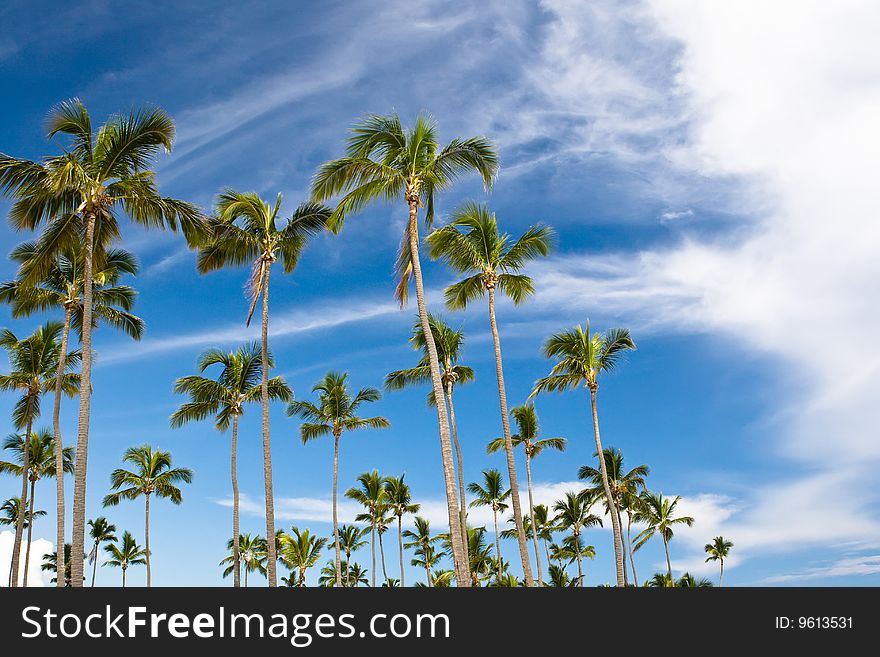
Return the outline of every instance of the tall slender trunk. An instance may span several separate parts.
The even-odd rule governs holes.
[[[720,589],[723,585],[723,581],[724,563],[723,559],[724,558],[720,559],[720,570],[719,583],[719,587]]]
[[[500,546],[500,541],[497,517],[497,510],[493,505],[493,516],[496,551],[496,574],[498,583],[500,583],[502,575],[502,568]]]
[[[371,556],[372,560],[371,579],[371,587],[375,588],[376,584],[376,528],[375,519],[371,523]]]
[[[151,588],[151,556],[149,530],[150,500],[150,492],[145,495],[145,548],[146,558],[147,580],[147,587]]]
[[[264,472],[267,544],[267,578],[269,587],[277,587],[277,582],[274,509],[274,502],[271,455],[268,384],[269,378],[268,347],[269,301],[269,283],[271,263],[266,262],[263,284],[262,324],[261,337],[262,374],[261,389],[262,415],[263,460]]]
[[[582,561],[580,545],[579,534],[575,534],[575,539],[576,557],[578,572],[578,586],[582,588],[583,586],[583,580]]]
[[[467,534],[467,511],[465,481],[463,471],[463,459],[457,431],[453,401],[453,385],[452,381],[446,381],[446,398],[449,409],[449,417],[452,435],[456,454],[457,464],[457,475],[459,491],[459,511],[461,530],[463,539],[462,542],[463,556],[466,563],[469,563],[469,556],[468,552],[469,548],[466,538]]]
[[[350,588],[350,551],[346,550],[345,574],[345,586]]]
[[[517,481],[516,470],[509,420],[509,415],[503,371],[500,338],[497,326],[495,311],[495,291],[494,286],[488,286],[489,313],[494,345],[497,381],[498,385],[501,417],[510,484],[513,512],[518,544],[526,586],[530,587],[534,585],[523,522]]]
[[[401,588],[405,588],[404,561],[403,555],[402,528],[402,515],[398,515],[398,540],[399,548],[400,570],[400,576]]]
[[[615,514],[617,519],[617,523],[620,528],[621,533],[621,537],[620,541],[621,545],[623,568],[624,584],[625,587],[629,585],[628,576],[628,569],[626,557],[627,551],[624,541],[619,505],[616,499],[613,505]]]
[[[542,568],[534,511],[532,482],[531,469],[531,457],[529,451],[526,451],[527,490],[528,492],[530,521],[531,525],[534,551],[536,559],[538,586],[544,586]]]
[[[673,576],[671,563],[668,546],[668,541],[664,535],[663,539],[666,558],[668,569],[668,575],[669,579],[668,586],[674,586]]]
[[[233,418],[231,441],[231,479],[233,494],[233,565],[234,588],[238,588],[241,584],[241,565],[240,542],[239,505],[239,491],[237,477],[237,439],[239,415],[234,413]]]
[[[552,563],[549,550],[549,547],[546,539],[543,540],[548,567],[548,571],[551,564]]]
[[[632,549],[631,530],[632,517],[628,510],[627,513],[627,549],[633,574],[634,586],[639,587],[634,559],[634,554]]]
[[[614,511],[612,494],[611,490],[601,442],[598,419],[596,400],[596,387],[590,387],[591,399],[591,408],[595,440],[605,495],[611,509],[611,516],[613,532],[617,586],[624,587],[623,560],[621,546],[621,530],[618,517]]]
[[[385,559],[383,541],[383,537],[382,539],[383,532],[379,530],[378,534],[379,538],[379,549],[380,553],[383,576],[386,584],[389,584],[388,578]]]
[[[34,520],[34,516],[35,504],[34,500],[35,496],[35,479],[31,479],[30,486],[30,495],[28,519],[25,559],[23,578],[23,587],[27,587],[29,569],[30,553],[32,541],[32,532]]]
[[[96,540],[93,548],[94,552],[95,558],[93,565],[93,571],[91,581],[91,587],[93,588],[95,587],[96,573],[98,564],[99,550],[100,541]]]
[[[423,548],[423,553],[425,564],[426,575],[427,581],[427,586],[432,587],[433,585],[431,573],[430,566],[428,562],[428,547],[426,544]]]
[[[93,211],[85,212],[86,226],[84,250],[84,274],[81,372],[80,377],[80,400],[77,443],[75,462],[72,529],[71,580],[71,587],[82,587],[84,567],[83,561],[85,540],[86,475],[87,471],[91,390],[93,292],[94,233],[96,217]]]
[[[335,583],[336,587],[341,587],[342,583],[341,562],[340,542],[338,522],[337,505],[338,470],[339,450],[339,444],[340,436],[338,431],[334,431],[334,452],[333,469],[332,492],[332,516],[334,537],[335,555]]]
[[[247,588],[248,586],[248,577],[249,569],[246,564],[246,566],[244,570],[244,587]]]
[[[447,510],[453,559],[456,576],[456,586],[465,587],[470,585],[468,562],[464,555],[463,542],[467,540],[458,530],[460,523],[460,512],[455,482],[450,427],[445,404],[436,403],[440,438],[442,463],[447,503]],[[419,253],[418,220],[419,197],[408,191],[407,200],[409,207],[408,233],[410,245],[411,259],[419,316],[425,339],[435,400],[440,401],[444,395],[436,346],[430,327],[426,306]]]
[[[24,520],[27,515],[28,503],[28,483],[30,464],[29,460],[30,452],[30,437],[32,429],[33,418],[29,416],[26,426],[26,432],[23,444],[22,481],[22,490],[18,516],[16,520],[10,579],[10,585],[17,588],[20,584],[19,574],[24,527]],[[28,524],[29,528],[33,518]],[[22,584],[26,586],[26,581]]]
[[[126,588],[126,575],[127,567],[123,566],[122,571],[122,588]]]
[[[53,423],[56,490],[56,563],[62,563],[64,559],[65,529],[65,502],[63,445],[60,424],[60,416],[61,398],[63,390],[63,382],[68,346],[72,312],[72,306],[65,304],[65,316],[59,352],[59,361],[56,371],[55,386],[53,404]],[[56,587],[63,587],[64,583],[57,577]]]

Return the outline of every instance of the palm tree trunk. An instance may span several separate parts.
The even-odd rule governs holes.
[[[148,492],[145,496],[145,548],[146,558],[147,580],[147,587],[151,588],[151,556],[149,532],[150,495]]]
[[[59,352],[60,358],[57,366],[53,404],[53,421],[56,491],[56,563],[64,562],[65,526],[65,506],[63,445],[60,424],[60,416],[61,398],[63,390],[63,378],[67,354],[72,313],[72,307],[65,303],[65,316]],[[56,587],[63,587],[64,585],[60,578],[56,578]]]
[[[583,580],[582,561],[580,545],[579,536],[578,534],[575,534],[576,541],[575,542],[576,553],[576,557],[578,572],[578,586],[582,588],[583,586]]]
[[[547,559],[548,569],[552,562],[550,556],[549,547],[546,539],[544,539],[543,542]]]
[[[624,585],[625,587],[629,585],[628,576],[628,568],[626,558],[627,552],[622,530],[622,522],[620,516],[620,512],[617,500],[615,500],[613,507],[613,511],[616,516],[618,525],[621,529],[621,540],[620,538],[622,556],[623,566]]]
[[[723,585],[723,579],[724,563],[723,559],[724,558],[720,559],[720,570],[719,583],[719,587],[720,589]]]
[[[350,588],[350,551],[346,551],[346,556],[345,569],[344,573],[345,575],[344,580],[345,578],[345,586]]]
[[[93,306],[93,268],[94,234],[96,217],[94,211],[89,211],[85,213],[86,223],[84,265],[83,314],[82,336],[81,345],[82,351],[79,395],[80,399],[77,444],[75,464],[73,505],[71,566],[71,587],[82,587],[84,567],[83,559],[85,539],[86,481],[90,416],[92,351],[91,345]]]
[[[231,441],[231,479],[233,494],[233,567],[234,588],[239,588],[241,583],[240,527],[239,520],[239,491],[237,477],[237,442],[238,424],[239,418],[238,414],[234,414],[233,419]]]
[[[371,523],[371,556],[372,560],[371,581],[371,587],[375,588],[376,584],[376,536],[376,530],[375,519]]]
[[[663,539],[666,558],[668,568],[669,586],[674,586],[674,582],[670,557],[668,547],[668,541],[664,535]]]
[[[11,586],[16,587],[20,586],[19,576],[21,552],[24,530],[24,520],[27,514],[28,502],[28,482],[30,465],[29,461],[30,451],[30,437],[32,429],[33,418],[29,417],[27,422],[25,438],[23,444],[22,479],[22,490],[18,516],[16,520],[16,524],[11,567]]]
[[[495,534],[496,556],[496,571],[497,581],[500,583],[502,575],[502,568],[500,546],[500,541],[497,517],[497,509],[496,510],[493,505],[493,518]]]
[[[275,542],[274,502],[271,457],[268,383],[269,379],[268,344],[270,263],[266,261],[262,292],[263,294],[261,339],[262,373],[261,389],[263,456],[266,516],[267,556],[267,578],[269,587],[277,587],[277,579],[276,562],[277,558]]]
[[[632,518],[628,510],[627,515],[627,550],[629,555],[633,576],[634,586],[639,587],[634,559],[634,554],[632,549],[631,532],[631,524]]]
[[[428,564],[427,546],[423,546],[425,565],[427,584],[428,587],[432,587],[433,585],[430,567],[429,562]]]
[[[595,441],[606,500],[609,500],[609,506],[612,510],[610,514],[612,522],[617,586],[624,587],[623,564],[621,545],[621,530],[618,517],[613,510],[613,497],[611,492],[600,435],[596,401],[596,388],[591,387],[591,407]]]
[[[249,570],[247,566],[246,566],[244,570],[244,587],[247,588],[248,586],[248,576]]]
[[[383,532],[380,531],[378,534],[379,538],[379,546],[383,576],[386,584],[388,584],[388,578],[385,559],[384,552],[383,540],[382,536]]]
[[[453,401],[453,385],[451,381],[447,381],[446,386],[447,391],[446,398],[449,409],[449,416],[452,435],[456,454],[457,466],[457,475],[459,490],[459,513],[462,536],[466,538],[467,533],[467,513],[465,481],[463,471],[463,462],[462,453],[458,437]],[[469,564],[468,543],[466,539],[462,540],[463,555],[466,562]]]
[[[404,561],[403,555],[402,528],[402,515],[398,515],[398,540],[399,548],[400,570],[400,576],[401,588],[405,588]]]
[[[23,578],[23,587],[27,587],[29,568],[30,553],[32,541],[32,532],[34,520],[34,515],[35,505],[34,500],[36,479],[31,479],[29,508],[25,560]]]
[[[530,587],[534,585],[523,522],[517,481],[516,470],[509,420],[509,415],[503,371],[500,338],[497,326],[495,311],[495,291],[493,285],[488,290],[490,324],[493,337],[497,378],[499,394],[500,408],[510,484],[513,512],[519,550],[521,558],[526,587]]]
[[[93,566],[93,572],[91,580],[91,587],[95,588],[96,572],[98,564],[99,547],[100,541],[96,539],[93,550],[94,548],[95,560]]]
[[[437,410],[441,449],[441,455],[446,495],[451,547],[456,575],[456,586],[465,587],[470,585],[468,562],[464,555],[463,542],[467,540],[457,529],[460,525],[460,510],[456,491],[450,428],[445,404],[435,404]],[[435,400],[441,400],[444,396],[436,347],[429,323],[425,300],[423,282],[419,256],[418,213],[419,197],[415,195],[408,195],[409,215],[408,232],[411,255],[411,259],[419,316],[425,339]]]
[[[122,571],[122,588],[126,588],[126,574],[127,568],[123,566]]]
[[[536,559],[538,586],[544,586],[542,568],[534,511],[531,469],[531,457],[527,450],[526,455],[527,487],[529,502],[529,509],[531,524],[534,551]]]
[[[338,470],[339,450],[339,443],[340,437],[338,432],[334,432],[334,451],[333,470],[332,493],[332,516],[334,537],[335,555],[335,583],[336,587],[341,587],[342,583],[340,542],[338,522],[337,505]]]

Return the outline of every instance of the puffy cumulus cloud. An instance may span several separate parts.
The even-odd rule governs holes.
[[[41,570],[43,554],[51,553],[54,549],[54,544],[48,540],[37,538],[31,542],[29,569],[27,583],[27,587],[40,587],[49,585],[51,575]],[[8,584],[13,551],[14,537],[14,531],[0,531],[0,585],[5,588]],[[23,573],[25,558],[24,544],[20,557],[20,573]]]

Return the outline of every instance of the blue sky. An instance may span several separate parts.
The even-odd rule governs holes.
[[[470,177],[439,198],[440,223],[465,198],[488,202],[505,229],[516,235],[539,220],[555,227],[559,244],[552,257],[530,268],[539,293],[523,307],[499,307],[509,400],[518,405],[550,365],[539,354],[545,336],[590,319],[594,327],[629,326],[639,348],[600,388],[603,442],[623,449],[627,463],[651,465],[651,489],[684,497],[681,506],[698,521],[672,541],[673,566],[709,576],[701,546],[720,533],[736,543],[725,580],[731,584],[878,584],[880,522],[872,475],[880,457],[876,439],[879,361],[863,348],[880,327],[878,312],[862,300],[876,295],[878,236],[867,171],[877,142],[876,26],[879,12],[845,4],[834,12],[817,5],[795,15],[787,2],[756,12],[748,3],[650,2],[589,3],[550,0],[540,3],[345,2],[277,3],[158,2],[121,8],[109,2],[37,2],[0,8],[2,152],[35,159],[56,149],[42,138],[42,120],[52,103],[78,95],[98,118],[148,102],[165,107],[178,121],[177,145],[158,167],[161,191],[208,207],[223,186],[284,197],[286,213],[306,198],[310,175],[321,162],[340,154],[348,126],[363,113],[397,111],[407,120],[426,109],[439,121],[442,139],[480,134],[493,138],[500,151],[502,171],[490,196]],[[245,326],[244,269],[199,276],[182,238],[127,225],[123,242],[141,261],[137,310],[149,329],[139,345],[103,329],[97,333],[88,493],[93,518],[124,448],[146,442],[171,451],[176,462],[197,472],[181,507],[156,503],[152,523],[155,584],[217,585],[230,524],[227,438],[207,423],[171,431],[167,418],[181,400],[172,394],[173,379],[193,372],[199,351],[211,346],[230,348],[259,335]],[[406,341],[416,309],[396,310],[391,269],[406,215],[402,203],[376,206],[349,220],[341,234],[315,239],[294,275],[272,277],[272,339],[278,370],[302,398],[328,369],[349,370],[354,385],[380,385],[385,373],[416,361]],[[392,429],[346,435],[339,470],[343,491],[364,470],[403,474],[438,531],[445,515],[436,423],[420,389],[388,394],[369,410],[389,417]],[[277,521],[328,533],[331,444],[300,445],[296,424],[279,406],[271,411]],[[460,390],[456,402],[468,481],[504,461],[483,448],[500,430],[486,308],[446,315],[466,331],[465,357],[478,379]],[[539,457],[534,474],[541,502],[576,486],[576,471],[594,452],[583,392],[538,398],[544,434],[568,437],[568,451]],[[263,532],[258,408],[242,421],[239,473],[244,502],[243,531]],[[610,533],[591,530],[598,557],[586,566],[588,585],[613,580]],[[430,306],[440,311],[443,287],[455,279],[442,265],[423,259]],[[105,513],[120,528],[143,536],[141,504],[128,503]],[[663,567],[660,543],[637,554],[640,578]],[[43,318],[13,322],[2,308],[0,322],[24,335]],[[64,404],[65,441],[74,441],[75,403]],[[37,538],[54,539],[54,524],[49,516],[34,527]],[[54,484],[42,483],[37,505],[51,510]],[[27,237],[6,229],[0,235],[3,252]],[[0,498],[18,494],[13,477],[0,478]],[[98,584],[116,583],[119,573],[99,568]],[[389,568],[396,573],[395,541],[389,541]],[[0,397],[0,412],[7,414],[15,399]],[[0,276],[10,278],[15,268],[4,261]]]

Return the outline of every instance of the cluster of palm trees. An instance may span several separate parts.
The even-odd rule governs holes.
[[[278,586],[278,562],[292,569],[288,583],[302,584],[323,544],[310,532],[276,533],[269,402],[286,401],[289,416],[301,418],[300,435],[304,443],[323,436],[334,438],[332,580],[339,587],[364,574],[353,566],[336,509],[340,439],[348,430],[389,427],[386,417],[360,417],[360,406],[380,399],[375,387],[350,391],[347,373],[329,372],[313,389],[313,401],[296,400],[284,379],[269,376],[274,363],[269,347],[270,275],[278,261],[284,274],[293,273],[310,239],[326,231],[338,235],[347,220],[375,201],[403,200],[409,212],[396,261],[396,298],[405,306],[413,283],[418,315],[411,342],[421,356],[415,367],[389,373],[386,390],[430,382],[429,402],[436,411],[449,529],[442,539],[452,563],[451,575],[434,578],[428,565],[440,552],[419,543],[430,584],[448,580],[465,587],[480,583],[472,565],[485,553],[482,532],[467,525],[467,492],[497,513],[508,503],[525,587],[543,583],[537,515],[532,493],[531,460],[545,449],[563,449],[563,439],[538,440],[533,398],[542,393],[583,387],[589,391],[596,455],[603,455],[597,407],[600,374],[612,371],[635,345],[626,329],[592,333],[588,324],[551,336],[543,347],[546,358],[557,361],[523,405],[509,410],[496,305],[499,294],[520,305],[534,293],[534,282],[522,271],[530,261],[550,254],[554,231],[536,224],[517,238],[502,231],[488,206],[471,200],[453,212],[447,225],[434,229],[435,197],[467,173],[476,173],[489,191],[498,173],[499,159],[493,143],[484,137],[456,138],[441,147],[435,122],[423,113],[407,128],[396,115],[369,115],[354,124],[342,157],[321,164],[311,182],[310,198],[285,215],[281,194],[272,203],[251,192],[223,190],[210,217],[192,203],[160,195],[152,168],[160,152],[172,150],[175,132],[173,120],[157,107],[112,116],[96,130],[85,106],[77,98],[55,105],[47,120],[47,138],[61,140],[62,152],[35,162],[0,153],[0,192],[13,202],[8,216],[15,230],[41,230],[37,238],[16,248],[11,257],[20,265],[15,280],[0,287],[0,299],[10,304],[16,318],[47,311],[63,311],[64,322],[50,322],[24,340],[6,330],[0,341],[9,354],[12,372],[0,378],[0,388],[21,392],[12,421],[30,441],[42,394],[53,392],[53,428],[46,449],[55,456],[44,474],[57,479],[57,563],[70,563],[69,584],[80,587],[84,578],[86,493],[91,392],[92,332],[100,321],[140,339],[144,323],[131,313],[135,292],[119,282],[122,275],[137,273],[136,259],[113,245],[121,236],[123,216],[148,228],[180,231],[196,253],[199,273],[250,265],[248,323],[261,303],[261,341],[227,352],[211,348],[199,357],[197,374],[178,379],[174,390],[189,397],[171,417],[172,427],[210,418],[220,432],[230,431],[233,508],[230,572],[237,587],[254,563],[262,563],[269,586]],[[496,372],[501,435],[489,448],[505,453],[509,494],[502,501],[493,486],[501,482],[499,471],[486,471],[484,484],[467,486],[452,396],[457,386],[474,379],[474,371],[459,362],[464,335],[427,309],[421,264],[420,213],[429,232],[423,241],[430,258],[441,261],[463,278],[445,290],[446,308],[457,311],[485,298]],[[616,489],[606,458],[599,457],[590,494],[575,494],[572,503],[587,507],[603,498],[612,524],[617,586],[628,584],[626,558],[657,533],[667,548],[674,524],[693,520],[673,517],[676,500]],[[128,449],[123,457],[136,471],[114,470],[105,506],[143,496],[146,515],[143,555],[150,584],[149,507],[152,494],[180,503],[179,484],[190,482],[191,470],[171,467],[170,455],[147,446]],[[260,402],[265,505],[265,541],[240,532],[236,455],[239,419],[248,403]],[[373,471],[359,478],[360,487],[345,494],[356,499],[373,500],[361,518],[381,544],[387,512],[397,520],[402,584],[405,535],[413,546],[424,539],[403,532],[403,517],[415,507],[404,479],[386,480]],[[79,397],[76,449],[65,457],[59,415],[62,395]],[[17,586],[20,552],[25,529],[30,532],[35,515],[17,514],[11,583]],[[522,510],[514,450],[522,445],[526,453],[529,513]],[[63,478],[71,469],[74,480],[70,550],[65,558],[66,518]],[[20,508],[33,510],[33,491],[28,491],[31,449],[22,449]],[[579,563],[588,550],[580,544],[581,517],[569,543],[556,550]],[[648,524],[633,544],[623,533],[620,514],[625,512],[629,521]],[[496,532],[495,583],[506,578]],[[538,581],[532,573],[529,539],[534,553]],[[79,340],[79,348],[70,348],[70,328]],[[377,576],[374,550],[371,583]],[[511,432],[511,415],[520,433]]]

